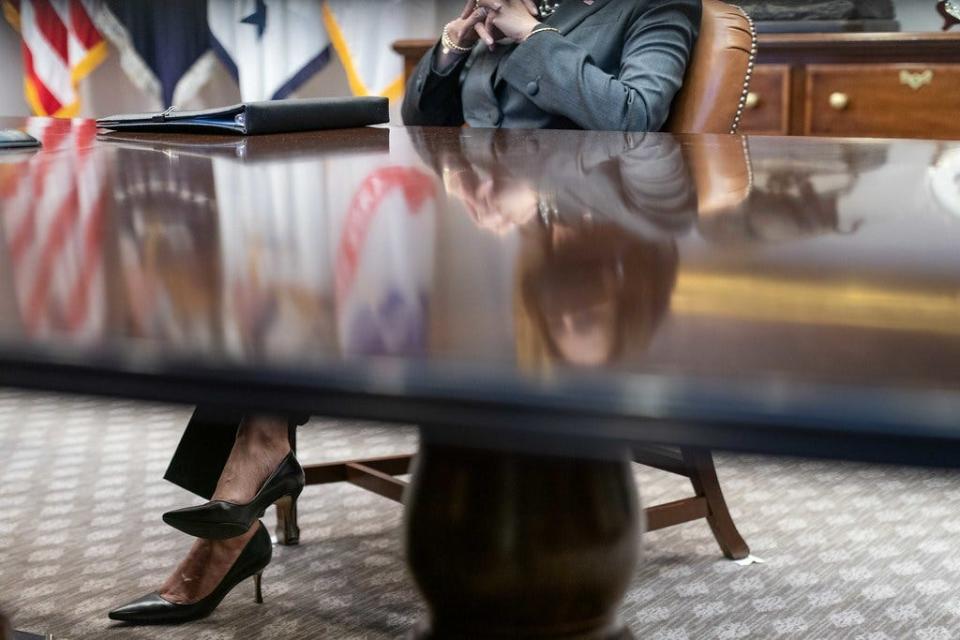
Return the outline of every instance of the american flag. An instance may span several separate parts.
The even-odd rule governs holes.
[[[107,56],[107,44],[91,19],[98,0],[1,0],[6,19],[21,33],[24,70],[24,90],[27,101],[37,116],[72,117],[79,113],[80,99],[77,89],[79,82],[96,68]]]
[[[33,120],[28,131],[43,142],[44,150],[17,164],[0,165],[0,223],[6,243],[23,327],[29,336],[48,339],[63,339],[89,343],[100,339],[106,326],[107,308],[104,266],[104,226],[107,168],[103,155],[93,148],[97,128],[94,121]]]

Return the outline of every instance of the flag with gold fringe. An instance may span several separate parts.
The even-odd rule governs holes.
[[[80,108],[79,83],[95,69],[107,56],[107,44],[91,19],[98,0],[2,0],[3,11],[7,19],[21,34],[24,71],[24,90],[26,99],[34,114],[39,116],[72,117],[78,115]]]
[[[352,93],[358,96],[380,95],[396,100],[403,94],[403,59],[390,48],[393,42],[400,39],[428,37],[434,34],[436,3],[432,0],[325,0],[323,7],[325,25],[332,44],[345,69]]]

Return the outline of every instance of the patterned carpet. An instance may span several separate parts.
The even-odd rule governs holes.
[[[21,628],[50,631],[58,638],[209,640],[339,638],[378,640],[403,636],[423,611],[405,572],[400,548],[400,507],[351,487],[308,488],[301,503],[302,546],[279,549],[264,579],[266,605],[254,606],[252,583],[236,589],[212,618],[185,628],[144,629],[116,627],[104,615],[113,606],[156,587],[191,540],[161,524],[160,512],[191,502],[182,492],[160,480],[190,410],[183,408],[0,391],[0,602]],[[638,572],[623,612],[638,638],[654,640],[735,639],[956,640],[960,629],[960,473],[723,455],[717,461],[732,511],[747,541],[766,564],[742,567],[721,558],[704,522],[646,535],[644,563]],[[415,431],[378,426],[318,422],[301,431],[302,457],[307,462],[412,451],[416,443]],[[688,492],[681,479],[640,468],[637,477],[646,503],[682,497]]]

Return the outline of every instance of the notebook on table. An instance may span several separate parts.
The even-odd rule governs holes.
[[[199,133],[220,133],[240,135],[256,135],[364,127],[389,122],[389,103],[386,98],[374,97],[334,98],[249,102],[222,108],[197,111],[184,111],[174,108],[158,113],[114,115],[96,120],[99,127],[120,131]]]

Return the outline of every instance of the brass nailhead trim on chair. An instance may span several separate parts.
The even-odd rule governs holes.
[[[748,22],[750,26],[752,42],[749,62],[743,89],[738,106],[737,112],[731,129],[730,134],[736,134],[739,128],[742,117],[745,107],[754,70],[758,49],[758,38],[756,28],[753,19],[742,10],[738,9]]]

